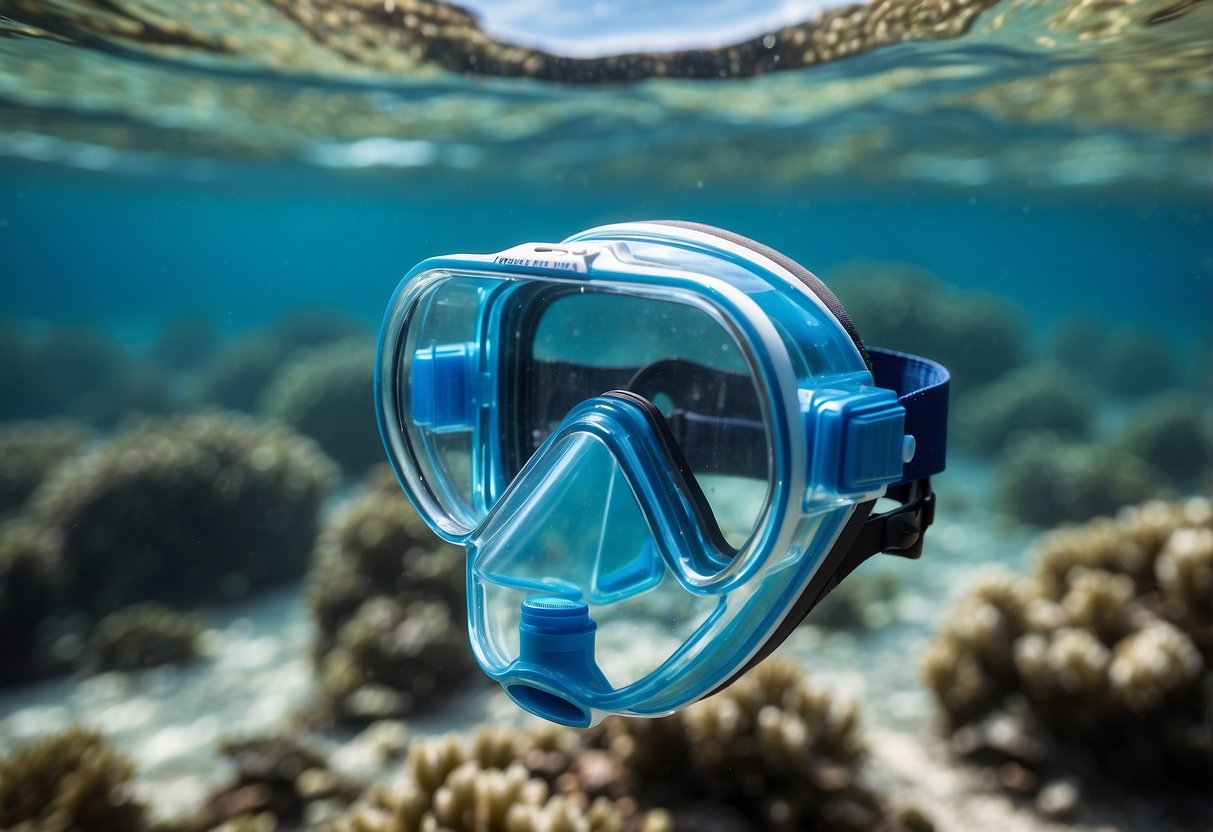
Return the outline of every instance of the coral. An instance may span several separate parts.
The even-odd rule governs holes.
[[[319,627],[313,654],[323,684],[337,714],[343,718],[361,720],[404,715],[425,704],[447,684],[457,682],[471,671],[471,658],[463,630],[464,608],[463,551],[438,539],[403,497],[385,465],[371,473],[360,495],[326,527],[317,542],[307,589],[308,605]]]
[[[1069,444],[1047,435],[1024,438],[1007,450],[997,478],[997,505],[1001,511],[1021,522],[1045,527],[1068,521],[1079,521],[1114,511],[1117,507],[1149,498],[1159,491],[1154,469],[1137,457],[1119,452],[1112,448],[1098,445]]]
[[[1105,324],[1098,318],[1082,313],[1068,316],[1057,323],[1049,335],[1046,352],[1050,358],[1087,378],[1091,377],[1105,357],[1110,333]]]
[[[1149,395],[1179,385],[1181,373],[1175,350],[1161,337],[1151,332],[1141,330],[1125,329],[1112,334],[1105,349],[1102,361],[1094,367],[1094,376],[1103,387],[1122,396],[1133,398]]]
[[[345,340],[365,338],[369,334],[367,326],[359,320],[343,312],[326,307],[302,307],[286,311],[272,326],[271,335],[286,351],[291,352],[321,347]]]
[[[14,419],[62,416],[110,427],[126,415],[160,413],[171,410],[173,404],[166,382],[153,367],[133,362],[109,336],[98,328],[82,325],[66,325],[35,334],[18,328],[4,337],[12,339],[0,375],[0,419]]]
[[[1049,755],[1043,752],[1025,753],[1017,749],[1059,745],[1084,750],[1107,771],[1124,779],[1208,789],[1213,737],[1204,721],[1205,692],[1213,681],[1213,506],[1206,498],[1177,503],[1147,503],[1089,523],[1056,531],[1042,542],[1033,578],[989,577],[961,597],[924,655],[923,674],[964,751],[993,750],[1021,764],[1043,769]],[[1043,771],[1034,771],[1026,779],[1039,784]],[[988,739],[973,743],[975,732]]]
[[[1008,373],[993,384],[968,391],[957,399],[952,433],[961,447],[976,453],[993,454],[1004,450],[1026,435],[1048,433],[1061,438],[1080,439],[1088,436],[1095,412],[1094,394],[1078,376],[1057,365],[1031,365]]]
[[[29,421],[0,426],[0,517],[20,509],[25,501],[47,474],[56,466],[81,449],[89,438],[90,432],[85,426],[65,421]]]
[[[857,712],[853,703],[836,700],[828,691],[811,686],[797,664],[774,657],[759,665],[724,691],[671,716],[654,720],[608,719],[600,730],[602,744],[623,766],[622,784],[644,806],[668,806],[678,828],[701,828],[705,818],[735,818],[737,823],[721,828],[784,829],[901,829],[907,827],[859,780],[863,749],[857,730]]]
[[[219,347],[221,336],[214,321],[206,317],[194,315],[183,315],[165,322],[156,335],[150,350],[152,358],[160,365],[173,370],[187,370],[195,368],[212,356]]]
[[[866,343],[920,354],[944,363],[951,371],[954,389],[965,389],[992,381],[1020,364],[1026,350],[1027,330],[1020,311],[1004,298],[992,295],[954,290],[925,270],[906,264],[871,261],[852,261],[833,271],[828,282],[840,298]]]
[[[0,760],[0,828],[17,832],[138,832],[147,828],[144,806],[130,796],[130,787],[135,769],[132,761],[118,752],[96,731],[75,727],[58,734],[40,739],[19,748]]]
[[[196,404],[234,409],[249,413],[255,412],[259,401],[274,376],[288,360],[288,351],[280,343],[262,334],[250,334],[239,339],[204,365],[194,382],[188,398]]]
[[[895,602],[899,596],[897,577],[889,571],[875,571],[861,567],[833,589],[812,611],[806,620],[809,624],[829,629],[856,630],[870,629],[889,624],[896,618]]]
[[[124,608],[105,617],[93,628],[86,641],[79,662],[81,669],[89,673],[112,671],[131,671],[171,663],[182,663],[194,660],[199,657],[199,638],[204,629],[202,620],[194,615],[176,613],[160,604],[148,602]]]
[[[30,498],[27,511],[41,523],[59,530],[70,601],[78,608],[98,617],[142,599],[187,606],[230,598],[302,574],[316,532],[318,508],[334,478],[333,464],[310,442],[282,426],[266,426],[234,414],[217,412],[151,421],[59,467]]]
[[[626,828],[655,832],[665,831],[658,818],[637,814],[633,804],[621,804],[603,796],[594,798],[574,789],[553,796],[550,782],[523,762],[543,755],[552,734],[522,732],[503,728],[481,728],[469,741],[456,735],[417,740],[411,748],[402,780],[373,785],[359,802],[332,826],[333,832],[412,832],[446,830],[457,832],[620,832]],[[576,738],[571,733],[563,735],[575,746]]]
[[[60,543],[57,533],[21,519],[0,523],[0,648],[0,684],[24,680],[36,675],[41,668],[37,650],[40,629],[58,605],[61,578]]]
[[[1151,400],[1134,413],[1117,440],[1116,445],[1125,452],[1138,456],[1160,472],[1165,481],[1180,489],[1185,489],[1213,484],[1213,401],[1193,393],[1178,392],[1162,395]]]
[[[323,688],[346,720],[365,721],[408,715],[426,703],[442,697],[465,678],[473,666],[461,620],[453,620],[448,606],[442,602],[422,601],[402,602],[396,598],[377,596],[365,601],[351,618],[343,623],[331,648],[318,658],[318,671]]]
[[[359,340],[336,343],[309,352],[284,368],[276,375],[261,399],[261,411],[267,415],[283,420],[314,440],[349,474],[361,475],[373,464],[384,461],[384,453],[375,418],[373,403],[374,345]]]

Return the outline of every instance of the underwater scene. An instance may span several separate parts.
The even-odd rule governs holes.
[[[1213,4],[1202,0],[669,0],[601,0],[0,0],[0,829],[36,832],[672,832],[1013,830],[1213,830]],[[469,637],[467,554],[438,537],[405,496],[376,424],[376,340],[399,281],[426,257],[559,242],[596,225],[662,219],[706,223],[755,240],[806,267],[837,295],[865,344],[928,356],[951,371],[946,471],[933,477],[934,517],[918,558],[876,553],[837,584],[773,653],[717,693],[657,719],[612,715],[585,729],[531,717],[481,671]],[[573,355],[594,360],[521,383],[508,466],[518,471],[578,401],[625,385],[614,371],[665,355],[698,381],[743,377],[749,348],[695,323],[702,309],[622,298],[595,307],[566,293],[532,327],[535,365]],[[600,592],[599,661],[612,682],[639,678],[671,656],[670,620],[698,622],[698,595],[624,561]],[[765,447],[750,455],[743,426],[698,445],[685,470],[727,552],[758,537],[777,487]],[[565,459],[523,541],[584,572],[573,553],[625,537],[560,506],[561,490],[600,487]],[[460,432],[424,437],[467,493],[483,451]],[[733,393],[716,416],[744,422]],[[650,395],[658,420],[676,415]]]

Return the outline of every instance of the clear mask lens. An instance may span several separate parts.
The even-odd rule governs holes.
[[[628,390],[645,398],[661,412],[730,547],[742,547],[760,518],[769,491],[770,455],[758,391],[741,348],[723,323],[701,305],[590,289],[552,292],[524,321],[516,353],[518,369],[511,415],[503,421],[503,436],[510,452],[508,466],[516,472],[576,404],[611,390]]]

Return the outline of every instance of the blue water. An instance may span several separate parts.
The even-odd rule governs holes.
[[[168,314],[185,311],[213,316],[233,330],[265,322],[290,306],[319,304],[349,311],[369,321],[377,320],[392,286],[414,262],[434,254],[458,251],[486,252],[528,240],[555,240],[596,223],[664,217],[688,219],[727,227],[782,250],[828,280],[832,269],[853,258],[906,261],[923,266],[957,286],[994,291],[1017,301],[1041,329],[1072,310],[1091,313],[1113,324],[1143,325],[1185,342],[1206,332],[1213,315],[1213,203],[1202,197],[1113,192],[1095,195],[1016,193],[990,189],[934,189],[898,185],[821,190],[812,187],[776,192],[638,186],[546,187],[538,183],[414,187],[287,166],[221,166],[210,182],[130,180],[30,163],[0,165],[0,307],[11,314],[43,320],[94,319],[128,332],[148,331]]]

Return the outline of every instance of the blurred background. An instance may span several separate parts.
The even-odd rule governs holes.
[[[684,3],[382,0],[0,0],[0,754],[0,829],[892,829],[1209,828],[1213,746],[1208,694],[1213,647],[1213,183],[1210,4],[1167,0],[902,0]],[[941,508],[921,563],[874,558],[817,610],[761,673],[682,714],[654,722],[613,720],[584,735],[539,728],[479,678],[465,638],[462,551],[437,544],[386,472],[370,402],[374,338],[389,295],[406,270],[426,256],[556,240],[600,222],[680,218],[726,227],[789,254],[837,291],[867,341],[940,359],[954,371],[949,469],[936,483]]]

